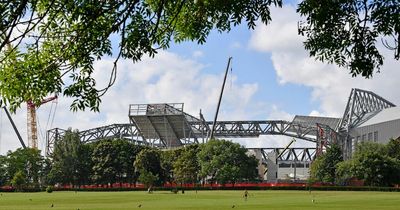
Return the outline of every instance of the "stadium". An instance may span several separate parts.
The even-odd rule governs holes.
[[[294,148],[290,147],[293,141],[284,148],[248,148],[250,154],[255,155],[259,160],[258,174],[267,182],[307,180],[309,173],[309,167],[311,162],[331,144],[336,143],[342,148],[344,159],[350,158],[357,144],[364,141],[369,141],[381,143],[386,143],[392,138],[400,138],[400,108],[373,92],[354,88],[351,92],[342,118],[306,116],[296,115],[292,121],[278,120],[271,120],[249,121],[244,120],[236,121],[218,121],[214,122],[205,120],[201,112],[198,118],[184,111],[184,103],[165,104],[130,104],[129,109],[129,123],[123,124],[116,124],[79,131],[80,140],[85,143],[93,142],[103,139],[123,138],[138,144],[167,149],[206,142],[212,132],[215,138],[256,138],[263,135],[282,135],[315,143],[315,147],[301,148]],[[54,128],[46,132],[46,155],[52,153],[55,142],[65,134],[66,129]]]

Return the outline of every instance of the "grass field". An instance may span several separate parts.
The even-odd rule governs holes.
[[[359,209],[365,210],[369,209],[373,210],[380,209],[400,209],[400,192],[349,192],[327,191],[317,191],[310,193],[307,191],[249,191],[250,196],[246,202],[242,196],[244,191],[197,191],[186,191],[185,194],[175,194],[160,191],[149,194],[144,192],[54,192],[50,194],[45,192],[35,193],[2,193],[0,197],[0,210],[15,210],[19,209],[28,210],[44,210],[48,209],[57,210],[106,210],[149,209],[166,210],[170,209],[177,210],[203,209],[207,210],[214,209],[280,209],[284,210],[293,209],[350,209],[354,210]],[[312,202],[313,197],[315,202]]]

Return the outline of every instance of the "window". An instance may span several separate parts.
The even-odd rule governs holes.
[[[375,131],[374,134],[374,142],[378,142],[378,131]]]
[[[370,133],[368,133],[368,141],[372,141],[373,140],[373,136],[372,132]]]
[[[362,138],[363,143],[366,139],[366,134],[363,134],[362,137]]]
[[[292,165],[289,163],[279,163],[279,168],[291,168]]]

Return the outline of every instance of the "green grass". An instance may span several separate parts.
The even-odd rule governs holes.
[[[44,210],[48,209],[57,210],[75,210],[79,208],[81,210],[104,210],[149,209],[166,210],[171,209],[176,210],[180,209],[185,210],[196,209],[200,210],[221,209],[232,209],[233,204],[235,209],[280,209],[284,210],[293,209],[350,209],[354,210],[358,209],[362,210],[373,209],[400,209],[400,192],[361,192],[319,191],[312,192],[311,194],[307,191],[249,191],[250,196],[246,202],[242,196],[244,191],[197,191],[186,191],[185,194],[176,194],[161,191],[150,194],[142,191],[135,192],[54,192],[49,194],[44,192],[36,193],[3,193],[0,197],[0,210],[15,210],[19,209],[28,210]],[[315,202],[311,203],[314,197]],[[54,203],[54,207],[50,206]]]

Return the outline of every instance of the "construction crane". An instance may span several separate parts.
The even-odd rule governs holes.
[[[294,137],[281,152],[277,155],[276,159],[276,163],[277,163],[279,158],[287,151],[287,148],[288,150],[290,146],[295,142],[296,142],[296,140]]]
[[[9,119],[10,123],[11,123],[14,130],[21,144],[24,149],[26,148],[26,146],[16,126],[13,120],[12,119],[10,114],[7,108],[6,107],[5,105],[4,107],[2,107],[4,110],[6,114]],[[8,50],[12,50],[12,46],[8,41],[6,45]],[[0,103],[1,105],[3,101],[0,98]],[[2,38],[4,38],[3,36]]]
[[[28,101],[27,102],[27,125],[28,143],[28,147],[33,148],[38,148],[38,143],[37,126],[36,105],[30,100]],[[39,105],[39,106],[46,103],[54,100],[58,98],[56,94],[55,96],[44,99]],[[7,46],[8,50],[12,50],[13,48],[11,44],[12,43],[7,42]],[[20,141],[24,148],[25,148],[25,146],[17,131],[16,129],[16,131]],[[8,110],[4,109],[9,117],[9,118],[11,122],[11,119],[8,113]],[[15,131],[16,128],[15,125],[13,125]]]
[[[36,113],[37,107],[32,101],[28,101],[27,104],[27,127],[28,143],[28,147],[33,148],[38,148],[38,143],[37,124],[37,118]],[[54,100],[58,98],[56,94],[55,96],[53,96],[43,100],[38,106],[49,102]]]
[[[225,86],[226,80],[230,65],[232,58],[233,57],[229,57],[228,62],[225,73],[224,78],[222,85],[220,94],[219,98],[215,115],[211,130],[210,135],[210,139],[212,139],[214,138],[214,134],[216,125],[216,123],[218,116],[221,102]]]
[[[26,146],[16,126],[7,108],[6,107],[6,106],[1,107],[3,108],[13,128],[23,148],[26,148]],[[0,104],[2,104],[2,100],[0,98]]]
[[[283,150],[279,152],[279,155],[278,153],[275,159],[275,164],[278,164],[278,161],[281,156],[287,151],[292,144],[296,142],[296,140],[294,137],[286,146]],[[266,168],[264,172],[265,175],[268,171],[268,168]]]

